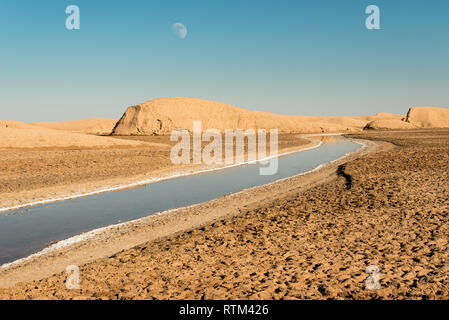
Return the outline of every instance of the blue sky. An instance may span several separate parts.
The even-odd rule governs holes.
[[[130,0],[126,1],[86,0],[0,0],[0,119],[27,121],[50,121],[102,117],[119,118],[128,106],[159,97],[189,96],[210,99],[249,109],[301,115],[355,115],[374,114],[379,111],[405,113],[410,106],[449,106],[449,0],[412,1],[390,0],[322,0],[179,0]],[[65,7],[77,4],[81,13],[81,29],[70,31],[65,28]],[[365,8],[372,3],[380,8],[381,30],[366,30],[365,25]],[[172,33],[171,24],[182,22],[189,29],[186,38],[181,40]]]

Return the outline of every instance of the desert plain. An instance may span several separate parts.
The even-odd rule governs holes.
[[[332,139],[326,136],[312,139],[306,135],[337,133],[366,144],[364,149],[309,173],[221,197],[212,201],[154,216],[110,229],[94,237],[8,267],[0,267],[0,298],[5,299],[370,299],[449,299],[449,293],[449,223],[449,108],[411,108],[407,115],[380,113],[374,116],[340,117],[317,117],[283,116],[246,110],[214,102],[189,98],[155,99],[127,109],[121,119],[93,119],[55,123],[23,123],[15,121],[0,121],[0,207],[14,207],[47,199],[91,192],[106,186],[124,185],[150,177],[162,177],[181,170],[199,170],[201,166],[192,164],[175,168],[168,157],[174,143],[167,134],[181,128],[191,130],[192,121],[201,120],[205,128],[279,129],[279,153],[295,151],[315,145],[319,139]],[[79,265],[81,278],[80,289],[68,290],[65,285],[67,265]],[[372,291],[366,288],[368,266],[376,266],[379,271],[379,287]]]

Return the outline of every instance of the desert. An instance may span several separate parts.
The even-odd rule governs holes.
[[[448,258],[447,241],[449,205],[448,175],[449,133],[448,108],[412,107],[407,115],[380,113],[374,116],[342,117],[312,117],[272,115],[193,98],[158,99],[128,108],[115,124],[106,119],[54,123],[25,123],[14,121],[0,121],[1,204],[3,208],[24,206],[51,198],[78,196],[109,186],[124,186],[153,177],[162,178],[174,173],[202,171],[208,166],[193,164],[174,166],[170,160],[170,150],[175,143],[168,134],[172,130],[192,130],[192,119],[202,120],[203,128],[232,129],[270,129],[281,127],[278,144],[281,155],[319,147],[319,142],[331,144],[342,139],[363,143],[363,148],[307,173],[225,195],[213,200],[146,217],[101,230],[95,235],[17,263],[0,268],[0,299],[330,299],[449,299],[449,282],[446,264]],[[80,289],[66,289],[67,265],[79,265],[82,284]],[[380,286],[378,290],[366,290],[367,270],[371,265],[379,269]]]
[[[255,111],[250,111],[225,104],[196,98],[160,98],[127,108],[120,120],[111,123],[112,119],[99,118],[74,121],[35,123],[25,123],[17,121],[0,121],[0,165],[2,169],[2,181],[0,206],[4,208],[24,205],[41,201],[50,198],[61,198],[76,193],[90,193],[100,189],[104,186],[117,186],[129,184],[150,177],[167,175],[173,170],[169,155],[175,142],[170,140],[170,130],[185,129],[192,132],[193,120],[201,121],[203,131],[213,127],[221,131],[225,129],[266,129],[279,128],[279,153],[310,147],[314,143],[294,135],[324,133],[359,133],[368,130],[389,130],[421,128],[423,123],[429,124],[432,118],[433,128],[449,128],[448,108],[411,108],[409,112],[410,116],[381,112],[373,116],[345,117],[313,117],[272,115]],[[175,167],[181,170],[191,169],[194,164]],[[96,133],[99,129],[107,127],[109,131]],[[415,110],[419,111],[415,116]]]

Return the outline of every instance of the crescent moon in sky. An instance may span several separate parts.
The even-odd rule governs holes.
[[[172,30],[173,34],[180,38],[180,39],[184,39],[186,37],[187,33],[187,29],[184,24],[180,23],[181,22],[177,22],[172,25]]]

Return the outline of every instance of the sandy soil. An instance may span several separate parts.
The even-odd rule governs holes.
[[[7,127],[0,127],[0,150],[16,149],[51,148],[102,148],[126,146],[138,146],[143,144],[141,142],[131,141],[127,141],[110,137],[99,136],[73,132],[43,128],[26,124],[19,123],[16,128],[11,128],[9,123]]]
[[[172,212],[118,228],[103,238],[81,244],[76,248],[54,254],[9,271],[0,273],[0,282],[22,279],[26,274],[38,277],[40,265],[45,269],[45,263],[54,267],[59,263],[60,270],[51,276],[0,291],[0,298],[103,299],[218,299],[223,298],[264,299],[363,299],[376,298],[449,299],[448,237],[449,229],[449,174],[446,167],[449,162],[449,130],[422,130],[420,131],[364,133],[353,137],[376,141],[368,151],[378,150],[360,158],[356,156],[333,164],[313,173],[221,198],[208,203]],[[98,240],[105,256],[87,263],[79,263],[81,274],[81,290],[66,290],[64,283],[67,276],[63,271],[69,263],[85,261],[99,252],[100,247],[94,248]],[[380,290],[368,290],[365,285],[368,275],[365,268],[373,264],[379,268]]]
[[[117,122],[117,119],[99,118],[91,118],[87,119],[73,121],[47,122],[34,122],[33,125],[46,128],[60,130],[90,134],[101,135],[109,135]]]
[[[192,170],[203,167],[196,165],[185,165],[173,166],[169,158],[171,146],[178,142],[171,142],[169,136],[116,137],[112,138],[89,136],[95,138],[116,140],[125,145],[115,145],[98,148],[81,147],[49,148],[16,148],[0,149],[0,170],[2,174],[0,178],[0,208],[15,206],[51,198],[62,198],[72,194],[93,192],[107,187],[124,185],[151,178],[167,176],[173,173]],[[279,152],[286,152],[311,146],[315,143],[292,134],[280,134],[279,139]],[[268,140],[268,154],[269,152],[269,138]]]
[[[40,279],[63,270],[69,265],[80,265],[115,253],[125,248],[132,248],[133,246],[191,229],[221,218],[238,214],[252,205],[257,207],[286,193],[294,186],[299,184],[303,188],[307,188],[321,180],[326,179],[335,169],[335,164],[324,170],[320,170],[310,174],[286,180],[282,182],[254,188],[220,198],[210,202],[190,207],[170,211],[158,216],[153,216],[123,225],[116,226],[106,229],[85,241],[78,242],[60,250],[53,250],[5,269],[0,269],[0,287],[8,287],[17,283]],[[336,138],[327,136],[318,139],[332,142]],[[281,141],[289,139],[283,137]]]

